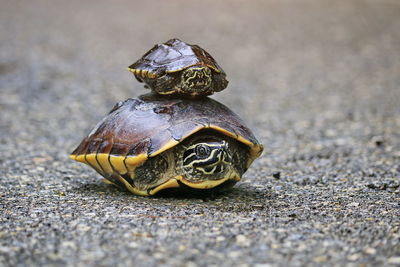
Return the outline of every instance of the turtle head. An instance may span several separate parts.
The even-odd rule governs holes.
[[[203,92],[204,90],[208,90],[212,83],[212,72],[210,68],[206,66],[193,66],[186,69],[182,72],[181,77],[180,89],[187,93],[191,94],[195,94],[198,92]]]
[[[216,180],[223,178],[226,172],[229,168],[231,164],[231,157],[229,154],[228,143],[223,140],[218,141],[212,140],[198,142],[189,146],[183,154],[183,167],[185,171],[191,179],[188,180],[205,180],[209,179]]]

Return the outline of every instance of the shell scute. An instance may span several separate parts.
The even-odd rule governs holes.
[[[134,157],[141,154],[148,154],[149,147],[151,147],[151,142],[150,138],[147,138],[143,140],[138,142],[138,143],[132,145],[128,152],[126,156],[129,156]]]
[[[113,146],[113,143],[112,138],[108,138],[110,139],[104,139],[101,143],[97,151],[97,153],[108,154],[109,154]]]
[[[94,138],[96,139],[91,140],[88,146],[88,148],[86,152],[86,154],[96,154],[98,150],[98,149],[101,144],[103,140],[98,138]]]
[[[186,121],[178,124],[173,125],[167,130],[170,132],[171,136],[174,140],[179,141],[193,133],[203,128],[204,128],[204,124],[200,123],[196,121]]]
[[[121,156],[125,157],[128,152],[130,147],[129,144],[119,143],[114,143],[109,153],[110,155],[117,156]]]

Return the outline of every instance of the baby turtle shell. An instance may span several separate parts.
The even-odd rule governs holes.
[[[225,72],[208,53],[197,45],[190,45],[178,39],[172,39],[163,44],[157,44],[140,59],[127,69],[133,73],[139,82],[143,82],[151,89],[157,93],[165,95],[178,95],[192,97],[206,96],[222,90],[226,88],[228,83]]]
[[[116,105],[106,117],[102,119],[92,131],[70,155],[71,159],[88,164],[109,181],[117,185],[125,187],[132,192],[139,195],[152,195],[163,189],[170,188],[187,187],[197,189],[207,189],[219,186],[224,183],[230,186],[237,182],[250,165],[263,152],[263,147],[239,117],[222,104],[207,97],[197,100],[164,97],[154,94],[147,94],[135,99],[129,99]],[[203,153],[211,149],[210,158],[203,159],[196,158],[196,152]],[[208,168],[193,170],[189,168],[198,168],[202,164],[209,164]],[[224,152],[223,148],[229,149],[229,154]]]

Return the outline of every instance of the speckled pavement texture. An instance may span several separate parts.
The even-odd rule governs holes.
[[[400,266],[400,1],[239,1],[22,1],[3,1],[0,10],[0,152],[0,266],[322,266]],[[185,196],[139,197],[101,182],[101,177],[88,167],[68,159],[68,155],[97,122],[119,101],[148,92],[125,69],[156,43],[166,41],[173,37],[200,45],[214,56],[227,73],[230,84],[226,90],[213,96],[239,114],[265,146],[265,152],[230,192],[198,197]]]

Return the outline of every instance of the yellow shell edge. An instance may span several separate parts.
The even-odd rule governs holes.
[[[160,191],[164,189],[173,188],[178,188],[180,186],[178,182],[175,178],[173,178],[151,190],[149,193],[151,195],[153,195]]]

